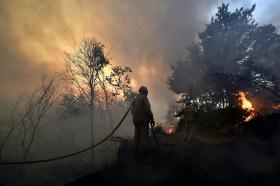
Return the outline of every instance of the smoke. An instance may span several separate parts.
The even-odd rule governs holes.
[[[114,65],[127,65],[133,68],[133,85],[136,90],[141,85],[145,85],[149,88],[151,103],[157,119],[163,120],[169,104],[173,101],[172,95],[166,85],[166,77],[170,72],[169,65],[178,59],[185,57],[186,52],[185,47],[197,41],[197,34],[216,12],[218,7],[223,1],[219,0],[215,1],[176,0],[172,1],[165,0],[123,1],[108,0],[104,1],[95,1],[85,0],[81,1],[67,0],[56,1],[52,0],[42,2],[37,0],[16,1],[1,0],[0,5],[0,54],[1,58],[0,69],[1,96],[9,97],[17,95],[33,88],[41,71],[60,72],[64,70],[64,52],[71,50],[73,43],[78,41],[85,37],[95,37],[106,45],[108,53]],[[248,7],[253,3],[257,3],[257,8],[255,14],[258,22],[265,23],[270,20],[274,22],[280,19],[273,19],[279,14],[275,13],[279,4],[274,1],[238,1],[224,1],[230,4],[230,10],[243,6]]]
[[[3,0],[0,3],[0,54],[1,58],[0,69],[1,96],[9,97],[17,95],[32,89],[41,72],[61,72],[64,68],[64,52],[71,50],[73,43],[78,41],[85,37],[95,37],[106,45],[108,54],[114,65],[127,65],[133,68],[133,86],[136,91],[140,85],[146,85],[149,89],[151,102],[156,118],[162,120],[165,115],[169,105],[173,100],[172,95],[166,85],[166,78],[170,71],[169,65],[178,59],[185,57],[186,52],[185,47],[197,41],[197,34],[216,12],[217,8],[223,1],[219,0],[215,1],[176,0],[172,1],[165,0],[123,1],[108,0],[104,1],[95,1],[85,0],[81,1],[67,0],[56,1],[52,0],[46,1],[31,0],[23,1],[17,0],[13,1]],[[252,3],[257,3],[257,8],[255,14],[258,22],[265,23],[279,15],[270,12],[276,12],[279,5],[274,1],[233,1],[224,1],[229,4],[232,10],[241,6],[249,7]]]
[[[78,41],[85,37],[95,37],[105,45],[114,65],[127,65],[133,68],[133,86],[137,90],[140,85],[145,85],[149,88],[151,104],[157,119],[163,119],[169,103],[173,101],[172,96],[166,85],[166,76],[170,73],[169,64],[180,58],[185,56],[185,46],[197,41],[197,35],[221,1],[198,1],[192,0],[160,1],[156,0],[150,1],[115,1],[111,0],[101,1],[70,1],[66,0],[56,1],[41,1],[33,0],[23,1],[17,0],[13,1],[3,0],[0,3],[0,54],[1,58],[0,69],[1,96],[9,97],[14,96],[34,88],[41,71],[50,72],[56,71],[61,72],[64,68],[64,52],[71,50],[73,43]]]
[[[134,89],[137,90],[140,85],[146,85],[150,91],[150,99],[156,119],[163,120],[169,104],[173,102],[173,94],[167,89],[166,78],[170,71],[169,65],[177,60],[186,56],[186,46],[197,41],[197,34],[216,12],[218,7],[223,1],[219,0],[213,1],[178,0],[174,1],[163,0],[125,1],[115,1],[111,0],[101,1],[72,1],[66,0],[56,1],[52,0],[43,2],[35,0],[22,1],[18,0],[13,1],[4,0],[0,1],[0,54],[1,58],[0,69],[0,96],[9,97],[18,95],[34,88],[41,72],[62,72],[64,68],[64,52],[72,49],[73,43],[78,41],[85,37],[95,37],[106,45],[108,54],[114,65],[127,65],[133,68],[132,80]],[[232,10],[241,6],[249,7],[252,3],[257,3],[255,14],[257,20],[264,24],[270,21],[277,22],[277,8],[280,4],[273,0],[264,2],[258,1],[224,1],[229,4]]]
[[[156,119],[161,120],[165,117],[169,104],[174,102],[173,95],[167,88],[166,79],[170,71],[169,66],[177,60],[186,57],[186,46],[198,41],[197,34],[216,12],[218,7],[223,1],[219,0],[206,1],[188,0],[118,0],[62,0],[58,1],[54,0],[45,1],[33,0],[0,0],[0,7],[0,100],[0,122],[6,119],[11,102],[20,94],[33,90],[40,80],[40,75],[42,71],[49,73],[64,71],[64,52],[71,51],[73,44],[85,37],[93,37],[105,44],[107,54],[114,65],[127,65],[133,69],[132,78],[133,87],[136,91],[140,85],[146,85],[149,90],[149,97]],[[88,142],[87,135],[86,121],[75,118],[66,123],[54,122],[46,131],[42,130],[33,150],[34,159],[41,158],[43,154],[47,157],[65,152],[65,148],[72,152]],[[241,6],[249,7],[252,3],[257,2],[256,15],[257,21],[264,20],[260,23],[274,22],[277,16],[279,4],[274,1],[270,1],[266,4],[260,1],[243,1],[239,0],[234,2],[228,1],[232,10]],[[99,117],[98,121],[99,125],[97,138],[101,139],[108,133],[111,126],[104,127],[100,124],[103,120]],[[126,125],[117,135],[132,135],[131,118],[127,118]],[[123,114],[123,110],[117,108],[114,112],[116,122],[119,115]],[[51,141],[52,147],[50,151],[44,144]],[[81,170],[79,162],[73,169]],[[73,138],[79,143],[74,145]],[[34,155],[37,151],[42,153]],[[13,148],[10,154],[14,153]],[[65,133],[63,128],[65,124]]]
[[[29,120],[20,124],[10,135],[4,146],[2,144],[7,134],[12,131],[13,124],[1,126],[0,145],[1,143],[0,156],[1,162],[10,161],[23,161],[23,155],[27,148],[26,144],[32,140],[32,134],[34,131],[35,137],[27,156],[27,160],[33,160],[46,159],[63,155],[79,151],[91,145],[91,137],[90,132],[91,128],[89,124],[90,110],[86,105],[76,105],[75,110],[69,111],[67,107],[58,106],[53,106],[41,119],[35,132],[33,126]],[[81,176],[96,171],[115,160],[118,148],[120,143],[108,139],[106,142],[94,149],[94,161],[92,158],[92,151],[86,152],[58,161],[52,161],[47,163],[32,165],[28,164],[24,166],[0,166],[0,184],[9,185],[39,185],[50,184],[61,185],[74,180]],[[112,123],[108,111],[96,109],[94,113],[94,134],[95,144],[104,139],[112,130],[115,125],[121,118],[127,108],[119,104],[111,104],[111,111]],[[124,121],[119,129],[113,136],[116,137],[121,136],[124,140],[128,139],[130,144],[134,126],[130,123],[132,119],[130,114]],[[22,119],[23,114],[16,114],[15,118],[16,122]],[[33,114],[28,113],[28,117],[33,117]],[[25,105],[26,100],[24,99],[21,104]],[[15,112],[20,113],[20,108]]]

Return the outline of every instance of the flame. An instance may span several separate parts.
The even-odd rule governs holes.
[[[173,130],[171,129],[173,128],[169,128],[168,130],[168,134],[171,134]]]
[[[166,127],[165,132],[167,134],[171,134],[175,132],[175,126],[170,125]]]
[[[280,104],[276,105],[273,105],[272,108],[276,110],[280,110]]]
[[[246,97],[245,93],[243,91],[239,91],[238,94],[238,99],[240,102],[241,107],[249,113],[249,115],[244,117],[244,121],[247,122],[256,117],[257,116],[256,109],[253,105]]]

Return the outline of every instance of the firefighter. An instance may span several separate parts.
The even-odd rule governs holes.
[[[136,151],[143,151],[147,148],[149,133],[149,124],[150,122],[152,127],[153,127],[155,123],[148,98],[147,96],[148,94],[148,90],[145,86],[141,86],[139,89],[139,93],[133,101],[131,110],[133,118],[133,122],[135,127],[134,141],[136,149]]]
[[[183,117],[183,119],[185,127],[185,137],[184,141],[190,142],[189,141],[192,139],[194,131],[194,111],[193,107],[190,102],[186,100],[184,103],[184,107],[180,110],[174,114],[174,117]]]

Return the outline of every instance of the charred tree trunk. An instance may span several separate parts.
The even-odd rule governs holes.
[[[91,95],[90,100],[90,130],[91,140],[91,144],[93,147],[94,143],[94,91],[92,86],[91,85],[90,95],[91,93],[90,97]],[[92,149],[91,154],[91,158],[93,162],[94,160],[94,149]]]

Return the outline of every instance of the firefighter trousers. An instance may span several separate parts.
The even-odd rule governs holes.
[[[148,123],[134,123],[135,127],[134,139],[134,143],[137,151],[144,151],[146,150],[148,145],[149,131],[149,127]]]

